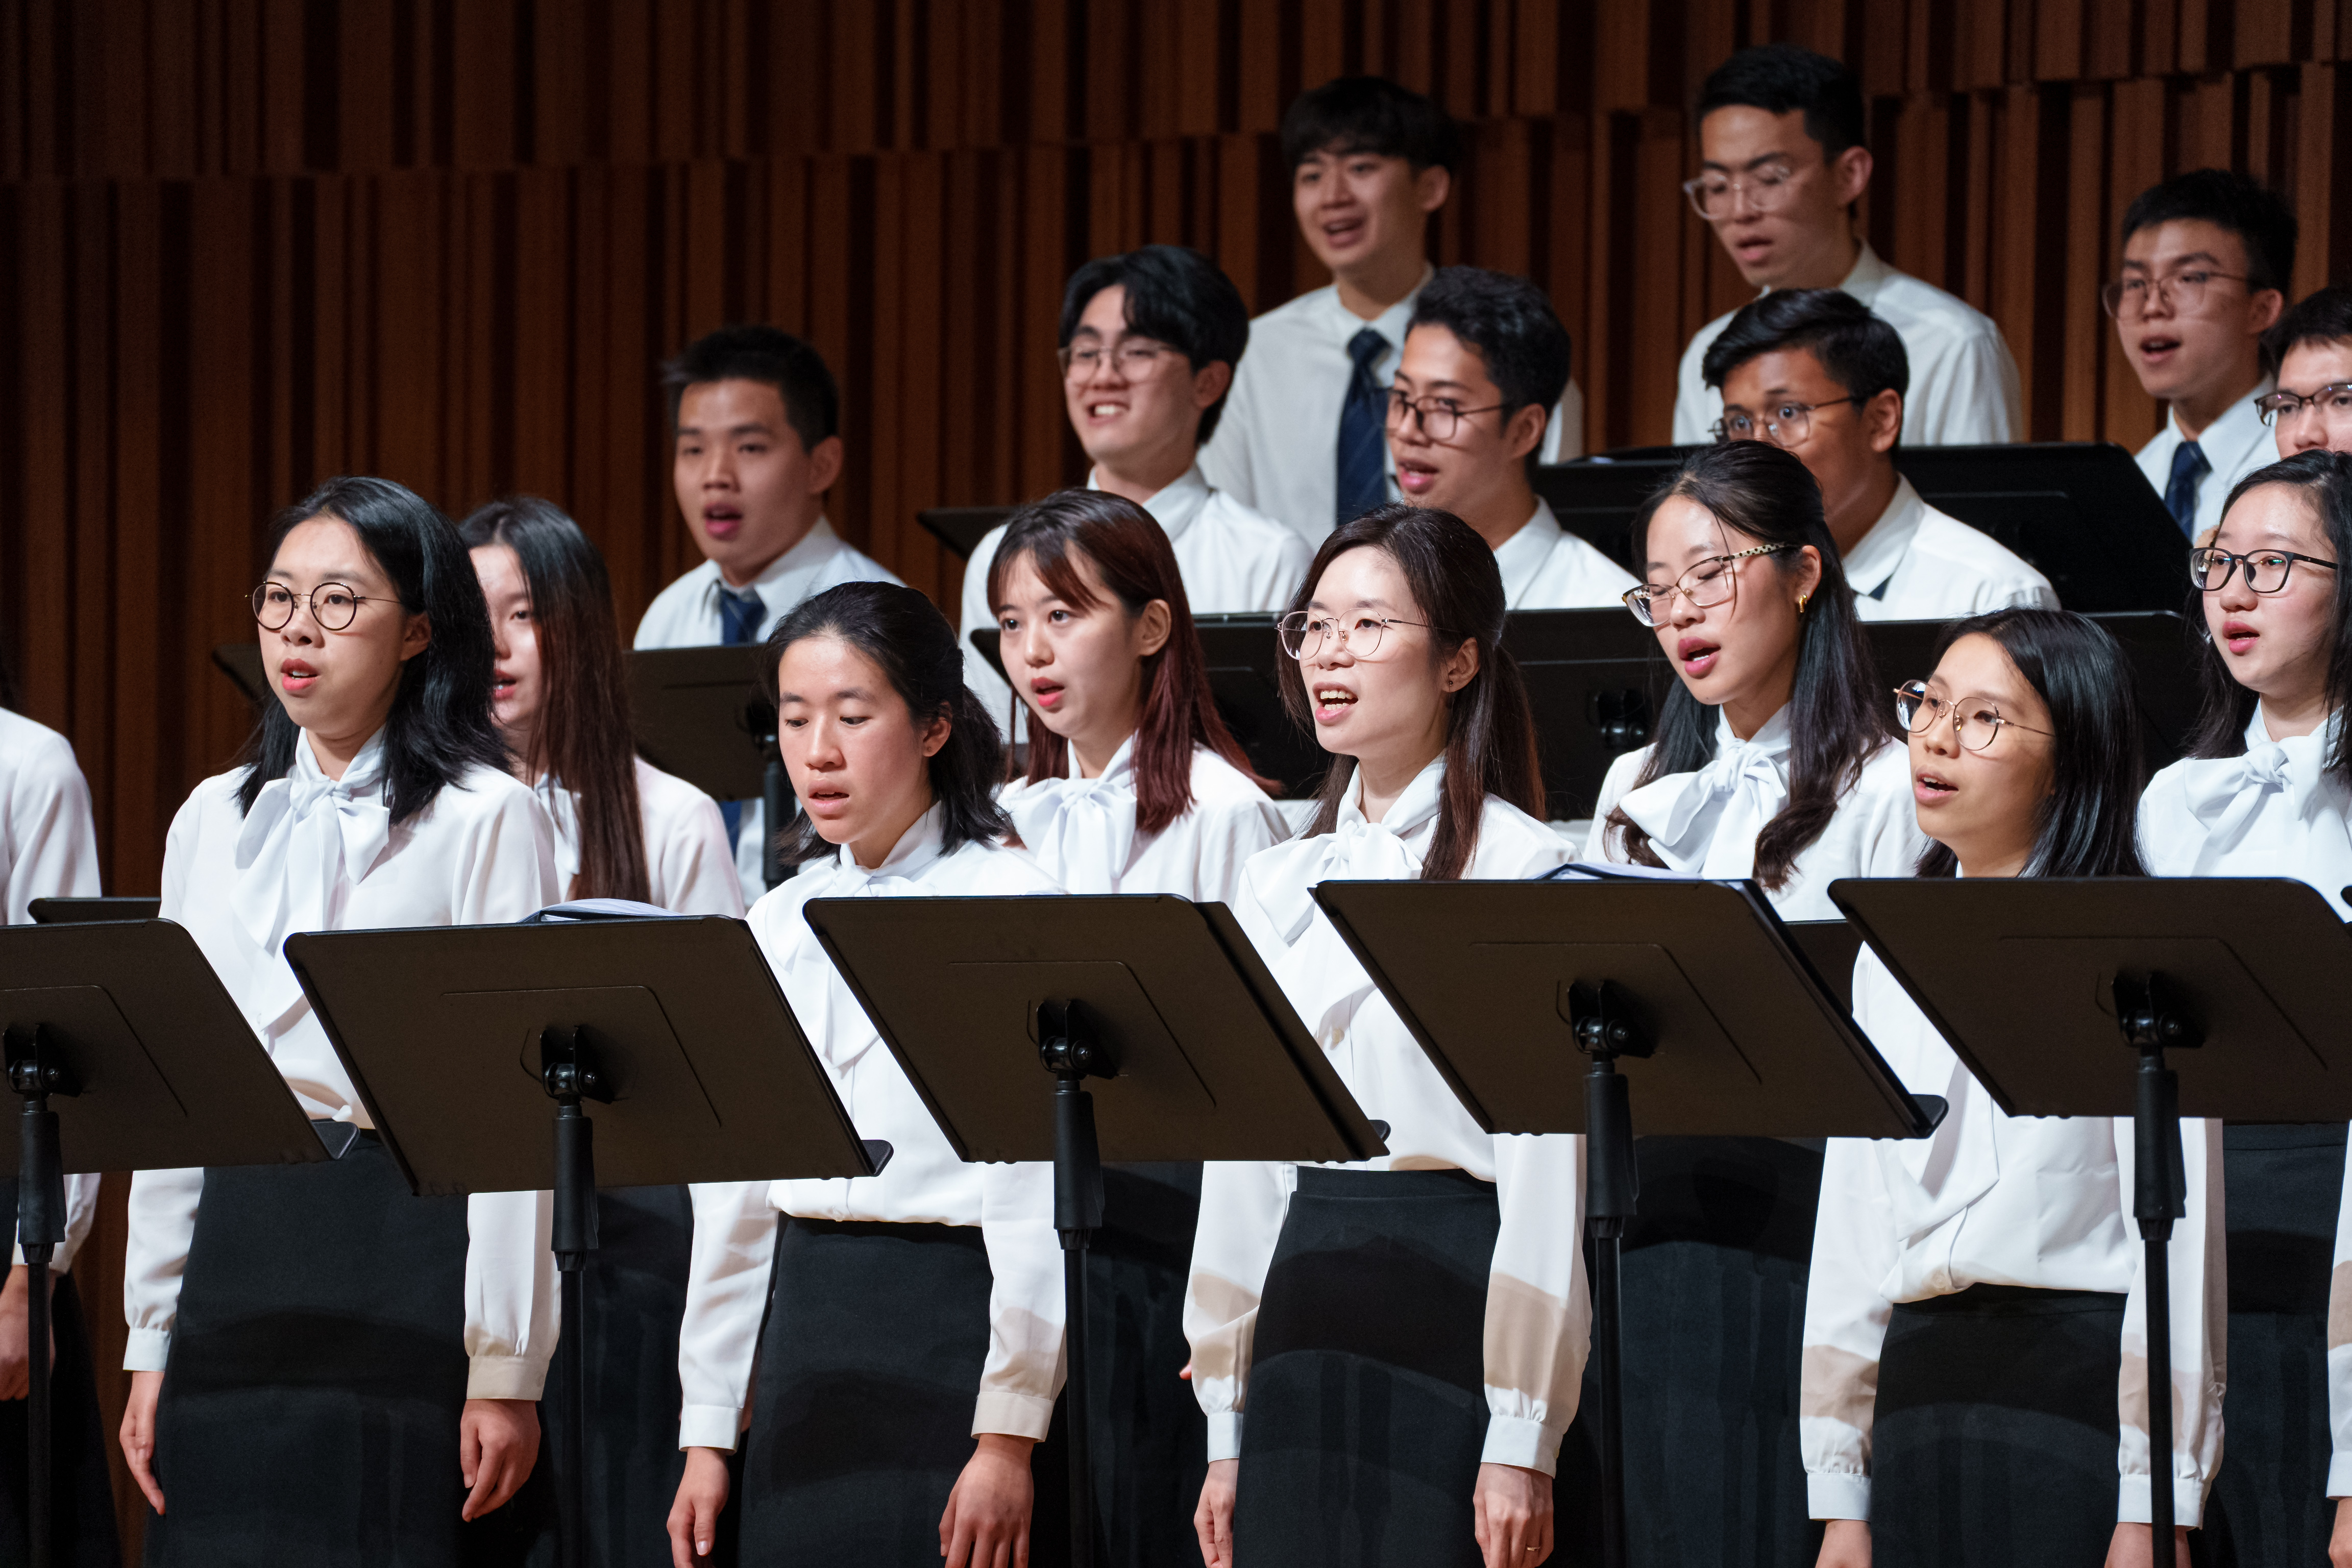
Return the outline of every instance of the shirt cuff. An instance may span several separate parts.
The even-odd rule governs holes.
[[[733,1407],[687,1405],[682,1407],[679,1439],[679,1448],[705,1447],[731,1452],[736,1448],[741,1426],[741,1411]]]
[[[1040,1441],[1047,1435],[1055,1401],[1046,1398],[992,1389],[982,1393],[977,1397],[971,1436],[1003,1435]]]
[[[2325,1495],[2330,1499],[2352,1497],[2352,1452],[2337,1451],[2331,1458]]]
[[[1811,1472],[1807,1475],[1809,1511],[1811,1519],[1868,1521],[1872,1481],[1867,1474],[1846,1472]]]
[[[474,1399],[539,1400],[543,1393],[547,1369],[544,1363],[524,1356],[480,1355],[470,1357],[466,1398]]]
[[[163,1372],[166,1370],[171,1336],[170,1330],[134,1329],[128,1330],[122,1364],[126,1372]]]
[[[1207,1415],[1208,1436],[1207,1460],[1213,1463],[1239,1458],[1244,1416],[1241,1411],[1211,1412]]]
[[[1555,1474],[1561,1435],[1533,1419],[1491,1415],[1480,1462],[1506,1465],[1539,1471],[1549,1476]]]
[[[2117,1522],[2152,1523],[2151,1483],[2148,1475],[2125,1475],[2121,1476]],[[2174,1478],[2174,1511],[2176,1527],[2200,1529],[2204,1487],[2200,1479]]]

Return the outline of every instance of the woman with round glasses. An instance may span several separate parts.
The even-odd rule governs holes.
[[[1811,1512],[1828,1521],[1819,1568],[2008,1563],[2149,1563],[2146,1362],[2144,1358],[2145,1255],[2134,1220],[2128,1119],[2012,1118],[1999,1109],[1872,950],[1854,964],[1853,1015],[1910,1092],[1943,1096],[1949,1109],[1931,1137],[1911,1142],[1831,1139],[1824,1163],[1805,1315],[1800,1411]],[[2062,611],[2012,608],[1958,622],[1947,631],[1930,678],[1898,689],[1893,709],[1909,732],[1906,772],[1932,847],[1918,864],[1919,877],[2129,877],[2142,874],[2131,818],[2143,757],[2131,667],[2115,640],[2090,620]],[[2222,1366],[2210,1310],[2220,1302],[2223,1272],[2217,1126],[2182,1125],[2189,1213],[2169,1244],[2176,1447],[2166,1466],[2179,1518],[2192,1524],[2221,1455]],[[2162,1560],[2188,1563],[2186,1525]]]
[[[1353,1165],[1209,1164],[1185,1309],[1196,1394],[1209,1416],[1210,1468],[1194,1521],[1208,1564],[1538,1564],[1553,1547],[1553,1473],[1580,1393],[1591,1311],[1580,1263],[1582,1149],[1577,1138],[1492,1136],[1479,1131],[1312,898],[1325,879],[1522,879],[1557,868],[1567,848],[1545,825],[1531,716],[1517,667],[1501,647],[1506,596],[1493,552],[1467,524],[1447,513],[1391,504],[1339,527],[1323,543],[1283,629],[1285,701],[1335,758],[1307,834],[1251,858],[1234,905],[1244,930],[1366,1114],[1387,1121],[1386,1156]]]
[[[2352,548],[2352,458],[2322,449],[2305,452],[2252,473],[2231,490],[2212,545],[2189,552],[2202,614],[2202,710],[2184,759],[2161,771],[2148,785],[2138,810],[2141,847],[2153,875],[2295,878],[2309,883],[2342,914],[2352,914],[2342,891],[2352,879],[2352,755],[2346,747],[2342,710],[2352,687],[2352,592],[2338,563]],[[2229,1127],[2229,1226],[2233,1237],[2229,1394],[2230,1458],[2215,1485],[2213,1538],[2229,1540],[2240,1563],[2317,1562],[2329,1546],[2328,1492],[2352,1489],[2330,1484],[2326,1405],[2336,1404],[2337,1454],[2352,1453],[2352,1375],[2334,1377],[2328,1401],[2320,1396],[2329,1342],[2326,1308],[2332,1261],[2352,1261],[2352,1229],[2338,1237],[2336,1201],[2345,1178],[2345,1127]],[[2352,1510],[2339,1505],[2333,1528],[2339,1563],[2352,1563]]]
[[[411,1194],[281,951],[289,934],[316,931],[514,922],[559,898],[551,826],[530,789],[512,777],[492,713],[492,638],[481,588],[455,527],[428,503],[390,480],[334,479],[277,520],[267,581],[253,595],[271,701],[239,767],[198,784],[170,828],[162,876],[162,913],[186,927],[337,1158],[299,1166],[139,1172],[131,1185],[124,1289],[131,1387],[121,1433],[126,1461],[150,1503],[150,1563],[346,1563],[371,1554],[426,1565],[475,1561],[504,1522],[483,1523],[530,1475],[541,1438],[536,1407],[558,1326],[543,1194],[420,1197]]]
[[[1651,745],[1618,758],[1605,777],[1586,859],[1632,862],[1710,878],[1754,878],[1786,919],[1837,919],[1825,889],[1838,877],[1910,875],[1926,846],[1913,811],[1904,757],[1826,522],[1818,486],[1799,457],[1766,443],[1740,442],[1700,449],[1636,517],[1633,540],[1644,581],[1625,596],[1635,616],[1653,629],[1675,674]],[[1628,1513],[1661,1561],[1790,1562],[1811,1548],[1794,1405],[1798,1342],[1819,1155],[1778,1139],[1643,1139],[1637,1148],[1644,1211],[1624,1248]]]

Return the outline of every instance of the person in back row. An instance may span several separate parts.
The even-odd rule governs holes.
[[[1913,374],[1901,433],[1914,446],[2006,442],[2023,438],[2019,372],[1995,322],[1958,298],[1888,266],[1853,232],[1853,209],[1870,183],[1873,167],[1860,83],[1845,65],[1793,45],[1775,44],[1741,50],[1706,78],[1696,111],[1703,167],[1683,188],[1748,284],[1761,290],[1837,288],[1861,300],[1895,329],[1905,345]],[[1681,360],[1673,437],[1679,446],[1703,443],[1720,412],[1718,396],[1702,374],[1708,348],[1730,322],[1727,314],[1696,332]]]
[[[663,589],[641,618],[633,644],[638,649],[757,642],[787,612],[818,592],[851,581],[898,582],[892,574],[838,537],[824,515],[824,498],[844,468],[836,384],[821,356],[807,342],[771,326],[724,327],[691,343],[662,372],[674,428],[673,479],[677,503],[705,562]],[[747,903],[764,892],[762,804],[757,799],[719,803]]]
[[[2352,450],[2352,288],[2335,286],[2317,290],[2289,310],[2269,334],[2268,346],[2278,367],[2274,389],[2256,401],[2258,412],[2273,435],[2278,457],[2286,459],[2309,449]]]
[[[1154,246],[1087,262],[1066,287],[1058,337],[1068,418],[1093,465],[1086,484],[1142,505],[1169,538],[1191,603],[1198,613],[1269,611],[1284,607],[1302,579],[1313,552],[1298,535],[1208,484],[1194,458],[1217,426],[1251,333],[1245,306],[1231,280],[1206,257],[1187,247]],[[988,602],[992,564],[1006,532],[1001,526],[984,537],[967,563],[960,601],[967,681],[995,718],[1023,733],[1012,691],[971,641],[974,630],[996,627],[998,606]]]
[[[1904,423],[1909,364],[1902,339],[1893,327],[1842,289],[1775,290],[1737,311],[1706,353],[1704,373],[1707,386],[1720,390],[1724,405],[1717,439],[1760,439],[1791,451],[1803,461],[1821,489],[1828,525],[1863,620],[1946,620],[2008,607],[2058,607],[2047,578],[1990,537],[1927,505],[1894,463]]]
[[[1469,524],[1496,552],[1509,610],[1614,606],[1635,582],[1628,572],[1577,535],[1566,532],[1529,483],[1529,468],[1544,434],[1547,414],[1569,378],[1571,341],[1540,289],[1528,280],[1475,268],[1454,267],[1438,271],[1417,298],[1389,397],[1386,431],[1399,486],[1412,504],[1452,512]]]
[[[1418,294],[1432,276],[1425,238],[1428,219],[1450,195],[1463,150],[1454,124],[1431,100],[1381,78],[1338,78],[1299,96],[1286,111],[1280,132],[1282,153],[1291,176],[1294,213],[1307,247],[1334,278],[1333,283],[1294,299],[1251,323],[1258,351],[1236,374],[1228,416],[1202,456],[1209,481],[1296,530],[1313,546],[1334,528],[1394,499],[1382,434],[1383,401]],[[1582,454],[1583,398],[1571,380],[1551,413],[1540,460],[1554,463]]]

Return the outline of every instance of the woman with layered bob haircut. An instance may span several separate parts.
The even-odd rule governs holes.
[[[1544,801],[1529,712],[1517,668],[1501,646],[1506,596],[1492,550],[1452,514],[1392,504],[1339,527],[1327,538],[1280,633],[1285,701],[1335,757],[1307,832],[1250,860],[1234,907],[1241,924],[1364,1111],[1389,1123],[1385,1157],[1352,1165],[1215,1164],[1207,1167],[1186,1312],[1196,1394],[1209,1418],[1210,1468],[1195,1521],[1209,1563],[1539,1564],[1553,1550],[1553,1471],[1579,1397],[1591,1309],[1581,1262],[1581,1139],[1492,1136],[1479,1131],[1310,896],[1324,879],[1523,879],[1559,868],[1568,847],[1536,816]]]
[[[1765,443],[1740,440],[1697,450],[1636,516],[1633,542],[1643,582],[1626,595],[1629,609],[1654,633],[1675,674],[1652,744],[1617,758],[1605,777],[1585,858],[1645,865],[1706,878],[1755,878],[1784,919],[1838,919],[1825,889],[1840,877],[1910,875],[1927,844],[1916,825],[1904,759],[1812,475],[1795,455]],[[1627,1515],[1656,1562],[1696,1564],[1796,1562],[1812,1550],[1794,1396],[1820,1156],[1780,1139],[1646,1138],[1636,1146],[1643,1210],[1623,1238]]]
[[[2015,1563],[2147,1564],[2150,1562],[2145,1252],[2135,1224],[2131,1119],[2009,1117],[1990,1098],[1872,949],[1864,950],[1853,967],[1853,1016],[1912,1094],[1942,1096],[1949,1110],[1928,1139],[1828,1141],[1807,1302],[1801,1408],[1811,1512],[1828,1522],[1821,1568]],[[1931,675],[1898,687],[1889,705],[1909,735],[1906,761],[1921,826],[1933,839],[1921,877],[2139,877],[2132,811],[2145,767],[2132,667],[2115,639],[2089,619],[2060,611],[2018,608],[1963,620],[1947,630]],[[2220,1310],[2226,1295],[2218,1123],[2182,1124],[2188,1211],[2168,1245],[2175,1447],[2162,1467],[2181,1525],[2161,1561],[2180,1563],[2221,1452]]]
[[[386,1553],[420,1565],[469,1562],[483,1543],[463,1525],[501,1506],[531,1472],[540,1436],[536,1407],[558,1326],[545,1194],[414,1197],[377,1133],[281,950],[289,934],[315,931],[513,922],[558,898],[551,828],[530,790],[511,777],[491,712],[492,641],[485,601],[457,531],[425,500],[390,480],[334,479],[280,516],[271,532],[272,562],[251,600],[273,695],[243,765],[199,784],[172,824],[163,873],[162,913],[187,928],[337,1157],[320,1164],[136,1173],[131,1184],[125,1293],[131,1390],[121,1434],[129,1467],[155,1511],[146,1540],[150,1563],[353,1563]]]

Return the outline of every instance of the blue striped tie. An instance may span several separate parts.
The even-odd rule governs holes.
[[[2196,532],[2199,481],[2201,475],[2210,471],[2210,464],[2198,443],[2185,440],[2175,449],[2169,479],[2164,497],[2166,506],[2184,532],[2193,540]]]
[[[1383,504],[1387,499],[1385,436],[1386,390],[1375,379],[1372,367],[1391,346],[1378,331],[1367,326],[1355,334],[1347,347],[1353,367],[1340,417],[1336,460],[1336,522],[1343,524]]]
[[[757,640],[760,625],[766,616],[765,603],[754,590],[733,590],[721,584],[719,594],[722,645],[742,645]],[[731,800],[719,803],[731,850],[740,839],[742,803]]]

